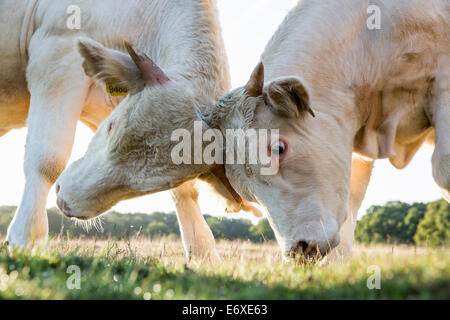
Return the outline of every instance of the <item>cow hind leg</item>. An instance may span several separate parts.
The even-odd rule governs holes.
[[[186,255],[188,259],[194,258],[196,260],[208,259],[213,260],[218,259],[218,255],[216,250],[214,237],[201,212],[198,203],[198,192],[195,187],[195,181],[193,180],[185,183],[175,189],[171,190],[172,196],[176,206],[178,219],[180,227],[181,235]]]
[[[21,202],[8,229],[6,241],[12,247],[24,247],[37,240],[45,240],[48,236],[48,220],[46,212],[46,202],[49,190],[65,167],[71,152],[77,121],[80,116],[89,84],[87,78],[83,75],[78,63],[70,63],[71,54],[62,58],[70,61],[62,61],[58,64],[54,56],[52,64],[47,61],[35,61],[36,65],[32,66],[28,74],[31,97],[30,110],[27,121],[28,131],[25,152],[24,170],[25,176],[25,187]],[[51,65],[61,65],[67,66],[74,65],[73,69],[65,67],[59,74],[56,69],[53,78],[42,85],[42,79],[49,77],[48,70],[42,69],[41,65],[45,68]],[[47,53],[52,50],[42,50]],[[64,75],[69,74],[69,79]]]

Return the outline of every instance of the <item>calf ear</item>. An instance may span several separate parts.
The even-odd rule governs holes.
[[[130,45],[128,41],[124,40],[124,44],[130,56],[140,71],[143,79],[145,83],[145,85],[149,87],[157,85],[163,85],[167,83],[169,79],[166,75],[145,53],[138,51],[134,50],[132,46]]]
[[[234,209],[238,208],[236,212],[242,209],[243,210],[251,213],[256,217],[262,217],[263,215],[260,210],[247,201],[241,198],[239,194],[234,190],[226,176],[225,172],[224,165],[218,165],[208,174],[200,177],[200,179],[206,181],[213,189],[216,192],[224,198]]]
[[[273,81],[267,86],[266,93],[267,103],[273,112],[282,116],[296,119],[297,120],[304,116],[306,113],[310,113],[314,117],[316,116],[310,106],[310,101],[308,91],[299,77],[287,77],[285,78],[281,78]]]
[[[78,49],[84,60],[83,67],[87,75],[105,83],[113,80],[115,85],[125,88],[132,94],[136,93],[144,89],[145,86],[163,85],[169,80],[162,70],[158,67],[143,53],[137,53],[125,40],[124,44],[129,53],[128,55],[119,51],[107,48],[92,39],[84,38],[78,39]]]

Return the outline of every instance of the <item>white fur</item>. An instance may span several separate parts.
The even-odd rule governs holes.
[[[189,0],[181,2],[166,0],[100,0],[96,1],[84,0],[29,0],[25,6],[23,1],[6,0],[0,2],[0,28],[5,31],[0,34],[1,47],[0,54],[0,136],[13,129],[28,125],[28,132],[24,166],[26,183],[22,201],[8,230],[7,240],[11,246],[23,247],[35,240],[47,239],[48,226],[45,208],[48,191],[64,169],[71,151],[77,121],[81,120],[95,131],[103,121],[123,99],[110,97],[105,91],[104,84],[88,77],[83,73],[82,59],[76,45],[80,38],[91,39],[128,58],[123,42],[124,38],[152,58],[177,83],[170,102],[189,101],[194,96],[201,104],[210,105],[229,88],[228,68],[219,27],[214,0]],[[179,191],[174,191],[177,203],[187,203],[177,206],[183,237],[187,242],[184,246],[199,254],[215,252],[214,243],[210,230],[204,223],[195,231],[187,225],[202,219],[194,191],[186,192],[186,185]],[[65,11],[70,4],[81,7],[81,30],[70,30],[65,26],[69,16]],[[166,189],[182,183],[167,183],[167,177],[161,175],[151,181],[161,183],[155,189]],[[104,166],[92,176],[84,175],[86,184],[102,173],[108,175],[108,166]],[[162,113],[168,114],[163,101],[158,101]],[[132,195],[148,194],[145,187]],[[133,184],[140,184],[139,177],[135,177]],[[68,194],[63,185],[60,194]],[[208,244],[198,242],[209,238]],[[192,111],[195,106],[191,106],[191,117],[196,115]],[[195,172],[189,177],[196,178]],[[100,144],[99,151],[105,146]],[[132,98],[124,100],[133,102]]]

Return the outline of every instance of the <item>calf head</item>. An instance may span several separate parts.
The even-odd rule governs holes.
[[[262,62],[254,71],[247,85],[224,95],[219,101],[211,114],[206,117],[206,122],[212,127],[220,128],[222,132],[232,129],[279,129],[279,137],[269,139],[264,147],[272,165],[277,162],[278,170],[273,174],[262,174],[262,169],[268,165],[261,162],[257,164],[243,164],[225,163],[226,173],[231,184],[242,197],[250,201],[258,202],[266,210],[267,216],[282,250],[287,256],[299,253],[309,257],[323,255],[339,243],[338,231],[347,216],[349,193],[349,182],[352,147],[352,139],[339,133],[342,129],[335,119],[324,113],[317,112],[310,96],[310,91],[302,79],[296,76],[279,78],[264,84],[264,67]]]
[[[58,205],[67,216],[83,219],[90,219],[104,212],[120,201],[142,195],[172,188],[207,171],[210,166],[202,165],[174,165],[170,157],[171,151],[176,142],[170,141],[173,130],[180,128],[192,128],[198,113],[196,107],[198,99],[184,84],[168,75],[143,53],[137,52],[125,41],[125,46],[129,55],[107,48],[90,39],[80,39],[77,47],[84,60],[83,66],[87,75],[101,82],[113,81],[114,85],[127,90],[129,94],[101,125],[90,144],[85,156],[66,169],[57,181]]]

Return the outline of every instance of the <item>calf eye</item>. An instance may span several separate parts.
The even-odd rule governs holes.
[[[273,155],[280,157],[284,155],[286,153],[287,149],[287,144],[283,141],[278,141],[271,146],[271,151]]]

